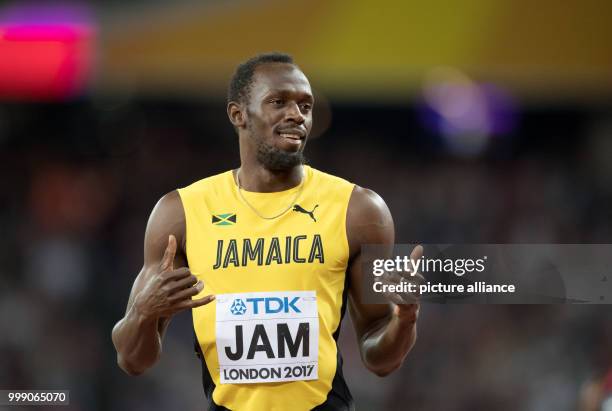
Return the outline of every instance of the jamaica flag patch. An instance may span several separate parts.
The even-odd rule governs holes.
[[[212,224],[215,225],[221,226],[232,225],[236,224],[237,218],[237,217],[236,213],[226,213],[224,214],[220,214],[212,215]]]

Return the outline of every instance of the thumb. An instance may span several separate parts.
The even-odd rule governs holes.
[[[417,245],[412,251],[410,257],[411,260],[417,260],[423,256],[423,250],[424,252],[422,245]]]
[[[423,255],[424,250],[422,246],[421,245],[417,245],[412,251],[410,255],[411,269],[411,275],[415,275],[416,271],[416,265],[414,262],[420,259]]]
[[[165,250],[162,260],[161,269],[164,271],[170,271],[174,269],[173,263],[175,257],[177,244],[176,243],[176,239],[174,235],[169,235],[168,244]]]

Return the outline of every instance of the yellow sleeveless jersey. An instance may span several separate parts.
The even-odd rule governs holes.
[[[197,352],[202,360],[204,386],[211,410],[336,410],[352,408],[352,399],[342,376],[342,361],[336,344],[340,325],[345,310],[348,281],[346,274],[349,252],[346,230],[347,208],[354,184],[304,165],[303,185],[285,191],[271,193],[239,192],[231,171],[201,180],[179,191],[186,218],[186,248],[188,264],[192,273],[206,285],[199,297],[214,293],[217,299],[212,303],[192,310]],[[291,204],[292,208],[277,218],[264,219],[278,214]]]

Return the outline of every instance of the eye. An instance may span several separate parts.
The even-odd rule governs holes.
[[[280,106],[284,104],[284,100],[283,100],[279,98],[274,98],[270,100],[271,105]]]
[[[312,108],[312,104],[308,103],[302,103],[300,106],[303,112],[304,111],[310,111]]]

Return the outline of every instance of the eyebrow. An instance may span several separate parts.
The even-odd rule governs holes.
[[[293,95],[298,94],[303,98],[307,99],[313,102],[315,97],[311,94],[306,92],[297,91],[286,89],[269,89],[267,93],[266,92],[264,96],[268,96],[276,94],[285,95]]]

